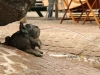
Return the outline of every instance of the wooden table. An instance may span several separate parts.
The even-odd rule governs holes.
[[[39,16],[40,17],[44,17],[42,13],[40,12],[43,11],[47,11],[47,6],[33,6],[28,10],[31,11],[36,11]]]
[[[91,19],[89,17],[90,12],[93,16],[95,21],[96,21],[97,25],[100,25],[99,20],[100,19],[97,19],[96,15],[95,15],[93,10],[92,9],[95,4],[96,4],[96,0],[93,0],[93,4],[91,6],[88,0],[84,0],[84,1],[87,5],[89,9],[89,11],[86,15],[86,16],[83,21],[83,25],[86,21],[88,17],[91,21]],[[74,0],[70,0],[69,4],[68,2],[67,4],[67,0],[63,0],[67,8],[67,9],[64,14],[62,18],[60,23],[62,23],[64,19],[67,12],[69,12],[69,13],[71,17],[71,19],[72,19],[74,24],[77,24],[77,22],[72,14],[71,10],[69,8],[71,4],[73,1]],[[81,4],[83,10],[85,9],[82,3],[82,0],[79,0],[79,1]],[[82,16],[83,12],[82,12],[80,16],[81,19]]]

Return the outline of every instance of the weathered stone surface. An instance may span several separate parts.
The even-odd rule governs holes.
[[[7,69],[7,67],[6,66],[0,65],[0,74],[5,74],[5,71],[3,71]]]
[[[49,50],[52,51],[57,50],[58,47],[50,47]]]
[[[43,52],[45,52],[42,58],[39,58],[26,53],[17,49],[6,46],[1,46],[0,44],[0,49],[2,49],[2,48],[9,53],[10,54],[8,54],[1,52],[0,51],[1,55],[0,56],[6,58],[8,62],[7,62],[0,64],[1,65],[5,66],[8,69],[3,68],[3,70],[1,70],[5,73],[0,72],[0,75],[67,75],[65,74],[72,75],[100,75],[100,70],[89,65],[92,62],[88,59],[93,59],[97,60],[94,62],[98,62],[98,61],[100,58],[100,57],[96,57],[94,56],[97,55],[99,56],[99,47],[97,47],[91,41],[86,39],[86,41],[84,37],[83,36],[82,38],[80,34],[75,33],[76,35],[72,34],[75,32],[70,32],[58,30],[57,29],[57,33],[56,30],[55,30],[47,32],[47,30],[42,31],[42,35],[40,39],[42,39],[42,42],[49,41],[51,41],[55,43],[54,46],[49,45],[49,47],[44,47],[47,46],[43,44],[42,48]],[[99,37],[100,35],[100,29],[95,25],[72,25],[72,26],[67,24],[63,25],[57,24],[51,24],[54,23],[56,22],[53,20],[45,20],[47,22],[45,22],[42,20],[43,25],[42,23],[41,25],[41,21],[33,20],[28,20],[28,22],[32,22],[37,24],[38,23],[40,22],[39,26],[42,28],[45,26],[49,28],[51,27],[53,28],[57,27],[61,27],[66,26],[63,28],[67,27],[71,28],[75,27],[75,30],[76,28],[78,32],[82,30],[84,30],[84,35],[88,36],[90,37],[87,33],[91,30],[91,37],[94,36],[92,33],[93,32],[96,31],[97,31],[95,34],[99,33],[98,34]],[[3,34],[8,35],[8,31],[10,35],[12,32],[18,30],[15,28],[19,27],[15,24],[11,24],[13,25],[9,25],[2,27],[0,27],[0,34]],[[61,43],[68,42],[71,46],[72,42],[75,46],[74,48],[70,47],[71,48],[65,47],[60,47],[57,43],[57,46],[55,42]],[[72,54],[68,54],[73,52],[79,53],[80,49],[81,51],[82,49],[84,54],[78,55],[77,56]],[[51,54],[58,55],[64,55],[64,57],[55,57],[49,55]],[[70,39],[71,37],[71,41],[67,41],[66,39]],[[52,48],[53,46],[53,49],[51,51],[48,49]],[[95,47],[91,47],[90,45],[94,45]],[[97,66],[98,68],[100,64],[96,64]],[[59,47],[55,50],[54,48]],[[4,36],[1,36],[1,38],[3,37],[4,39]],[[66,57],[67,53],[68,55],[68,57]],[[18,69],[21,71],[16,71]],[[58,20],[56,20],[57,23],[58,23]],[[85,56],[84,56],[85,53],[87,55]],[[87,56],[88,55],[93,55],[91,56]],[[90,48],[94,48],[94,50],[92,49]],[[9,29],[6,31],[4,30]],[[58,33],[59,31],[59,34],[55,34]],[[50,22],[51,25],[49,25]],[[54,33],[53,34],[53,35],[50,34]],[[69,35],[70,37],[70,38],[68,37]],[[53,39],[51,38],[52,36],[53,38]],[[13,66],[10,65],[13,64]],[[72,33],[71,35],[69,34]],[[97,37],[96,35],[95,36],[95,37]],[[19,66],[20,63],[20,68]],[[60,35],[60,37],[58,36]],[[62,38],[63,40],[61,40]],[[33,15],[33,12],[32,13]],[[92,50],[94,51],[91,51]]]
[[[93,62],[92,64],[94,68],[100,69],[100,63],[96,62]]]
[[[0,63],[7,63],[7,60],[2,57],[0,57]]]
[[[24,68],[22,68],[20,64],[10,64],[12,68],[19,72],[22,72]]]
[[[27,61],[18,56],[14,55],[10,56],[8,56],[9,59],[14,62],[23,62],[21,63],[26,62],[27,62]]]
[[[8,24],[9,23],[16,21],[18,21],[23,18],[26,14],[28,10],[32,5],[34,3],[35,3],[36,0],[0,0],[0,16],[1,14],[0,19],[0,26],[3,26]]]
[[[10,75],[20,75],[16,73],[11,73],[13,74],[7,74]]]
[[[71,32],[67,32],[67,34],[62,33],[59,31],[58,30],[59,34],[58,36],[57,31],[54,33],[50,34],[50,32],[47,32],[48,34],[45,35],[48,36],[49,42],[46,41],[48,40],[44,40],[45,43],[43,45],[44,48],[46,44],[47,46],[45,47],[50,47],[46,49],[49,50],[54,51],[52,50],[56,51],[55,50],[60,52],[63,50],[61,49],[60,48],[64,48],[63,52],[66,53],[72,53],[78,55],[79,54],[83,55],[96,56],[100,56],[100,52],[99,54],[100,49],[97,45],[96,47],[96,44],[91,40],[87,37],[76,33],[69,31]],[[46,32],[41,32],[44,34]],[[42,36],[43,36],[42,34],[41,38],[42,40]],[[51,45],[50,43],[51,41]],[[59,48],[57,48],[58,46]],[[58,37],[55,37],[56,36]]]
[[[3,49],[0,49],[1,52],[5,54],[10,54],[8,52]]]
[[[45,46],[45,45],[40,49],[45,50],[47,50],[51,47],[49,46]]]

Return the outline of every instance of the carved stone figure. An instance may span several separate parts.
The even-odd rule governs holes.
[[[35,5],[33,4],[37,1],[35,0],[0,0],[0,26],[2,26],[7,25],[7,24],[12,22],[21,20],[26,14],[29,9],[32,5]]]
[[[36,47],[38,47],[40,49],[42,44],[39,38],[40,34],[40,28],[39,30],[38,26],[33,25],[29,24],[23,25],[23,23],[20,23],[19,31],[15,32],[11,37],[9,36],[8,35],[5,39],[5,43],[4,44],[15,47],[19,49],[34,55],[40,57],[42,57],[43,53],[43,52],[35,48]]]

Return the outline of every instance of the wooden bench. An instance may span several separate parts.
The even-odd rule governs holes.
[[[36,11],[39,16],[39,17],[43,17],[43,13],[42,15],[41,11],[47,11],[47,6],[33,6],[28,10],[31,11]]]

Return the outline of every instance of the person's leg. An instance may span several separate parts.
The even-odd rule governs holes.
[[[52,17],[53,9],[54,4],[55,0],[48,0],[49,5],[48,6],[48,17]]]

